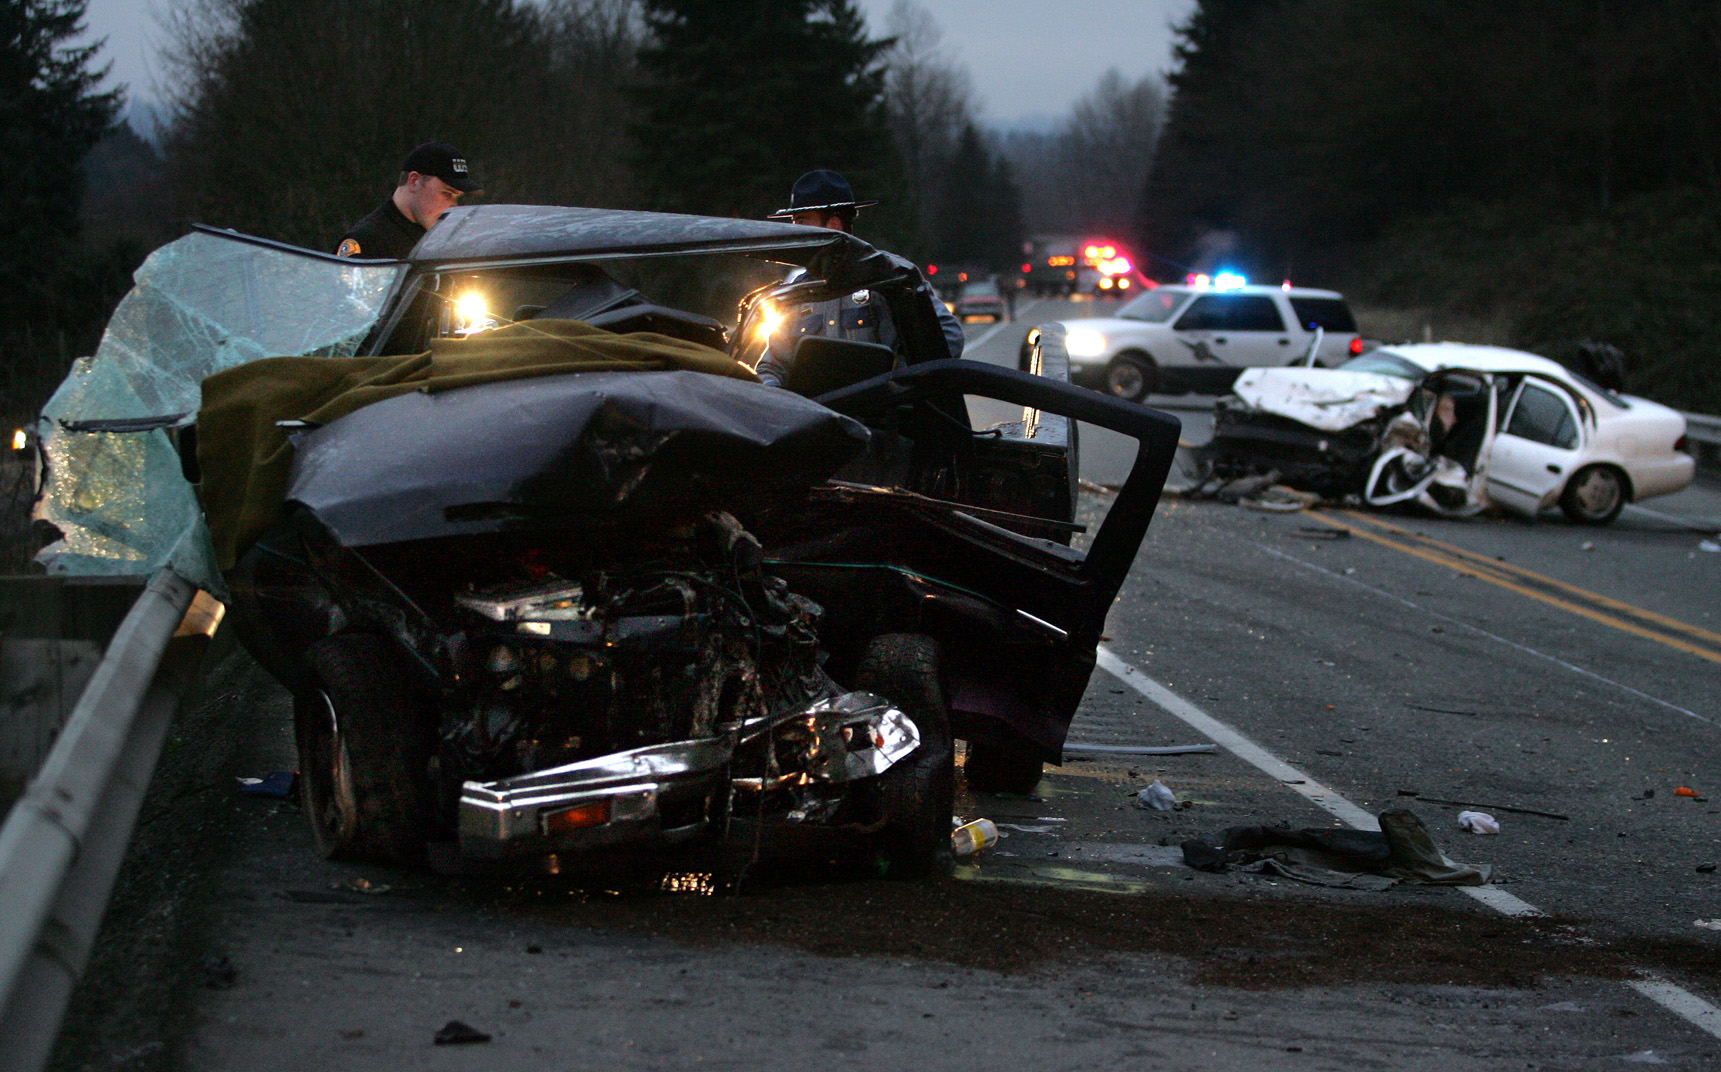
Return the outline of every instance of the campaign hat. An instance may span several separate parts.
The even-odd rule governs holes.
[[[851,185],[840,173],[827,169],[817,169],[806,173],[796,180],[791,191],[790,206],[769,215],[771,219],[786,218],[800,212],[819,211],[832,212],[843,209],[856,209],[878,204],[876,200],[855,200]]]
[[[400,169],[402,174],[416,171],[421,174],[435,176],[451,187],[464,193],[469,193],[479,190],[482,186],[472,177],[466,157],[453,146],[442,142],[427,142],[417,147],[407,156]]]

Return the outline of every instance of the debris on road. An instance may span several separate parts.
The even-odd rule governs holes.
[[[998,827],[990,820],[982,818],[959,826],[952,833],[952,854],[957,857],[975,855],[996,844],[999,836]]]
[[[1717,869],[1717,865],[1713,863],[1698,864],[1694,870],[1698,873],[1705,873],[1703,874],[1714,873]]]
[[[1496,811],[1534,816],[1562,821],[1570,821],[1570,816],[1563,814],[1511,805],[1506,805],[1473,801],[1430,797],[1413,790],[1399,789],[1396,795],[1409,797],[1427,803],[1471,809],[1486,809],[1491,812]]]
[[[333,880],[328,884],[329,889],[369,895],[377,895],[388,893],[393,887],[387,884],[375,883],[362,877],[352,877],[342,880]]]
[[[1460,827],[1474,834],[1500,834],[1500,826],[1497,820],[1492,816],[1486,813],[1466,810],[1460,812],[1457,818],[1457,822]]]
[[[1700,551],[1712,553],[1721,552],[1721,543],[1716,540],[1704,540],[1699,543],[1698,548]]]
[[[1161,811],[1176,810],[1178,803],[1174,792],[1156,778],[1149,786],[1139,792],[1137,799],[1137,806],[1152,810]]]
[[[1067,742],[1063,747],[1065,756],[1071,758],[1112,755],[1125,756],[1168,756],[1190,754],[1207,754],[1217,752],[1218,748],[1215,744],[1164,746],[1109,745]]]
[[[1694,921],[1694,925],[1701,928],[1721,931],[1721,919],[1711,919],[1705,920],[1701,919]]]
[[[291,798],[296,777],[295,771],[277,771],[268,774],[261,778],[240,777],[236,779],[239,784],[239,790],[242,794],[281,799]]]
[[[435,1034],[434,1043],[438,1045],[481,1043],[491,1041],[491,1035],[480,1031],[458,1020],[451,1020]]]
[[[1404,882],[1438,885],[1480,886],[1488,883],[1492,867],[1447,862],[1418,816],[1404,808],[1380,813],[1380,832],[1325,828],[1293,829],[1259,826],[1233,827],[1181,843],[1187,865],[1198,870],[1217,872],[1236,870],[1269,874],[1321,886],[1379,891]]]
[[[1674,788],[1674,796],[1695,798],[1700,796],[1699,792],[1688,787],[1682,786]]]

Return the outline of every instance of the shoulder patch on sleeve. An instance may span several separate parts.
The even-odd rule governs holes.
[[[354,239],[349,237],[342,240],[336,252],[336,256],[349,257],[357,257],[361,252],[361,245]]]

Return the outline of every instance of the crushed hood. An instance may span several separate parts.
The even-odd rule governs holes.
[[[1291,419],[1319,430],[1339,432],[1377,416],[1383,410],[1405,404],[1418,386],[1414,381],[1388,375],[1303,367],[1250,368],[1241,373],[1233,386],[1236,396],[1251,408]]]
[[[691,371],[589,372],[489,383],[436,394],[414,391],[363,407],[318,430],[295,437],[296,452],[285,497],[310,509],[345,545],[359,546],[528,528],[578,528],[581,524],[669,515],[704,502],[746,506],[759,498],[820,483],[864,446],[868,432],[860,423],[792,393],[732,378]]]

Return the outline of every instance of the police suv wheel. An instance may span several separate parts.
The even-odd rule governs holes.
[[[1113,396],[1127,401],[1138,402],[1147,397],[1157,385],[1157,369],[1153,367],[1150,360],[1138,355],[1120,355],[1107,366],[1104,382],[1107,392]]]

